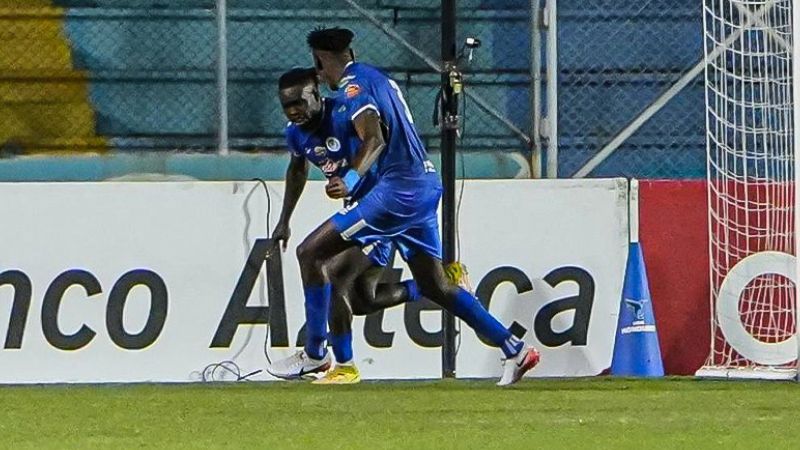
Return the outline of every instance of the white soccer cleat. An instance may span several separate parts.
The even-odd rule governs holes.
[[[519,354],[513,357],[502,360],[503,368],[503,374],[500,380],[498,381],[497,386],[506,386],[514,384],[522,378],[524,374],[535,367],[540,362],[540,353],[533,347],[529,347],[523,349]]]
[[[309,357],[305,350],[300,350],[288,357],[274,362],[267,367],[267,372],[275,377],[287,380],[306,379],[314,378],[315,374],[326,372],[331,366],[331,359],[330,352],[327,352],[321,360],[314,359]]]

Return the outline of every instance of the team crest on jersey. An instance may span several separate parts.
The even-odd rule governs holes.
[[[348,85],[345,89],[345,93],[347,98],[352,98],[358,95],[361,91],[361,89],[359,85],[353,83]]]
[[[333,153],[340,151],[341,147],[341,143],[337,138],[333,137],[328,137],[326,140],[325,145],[326,143],[327,150]]]

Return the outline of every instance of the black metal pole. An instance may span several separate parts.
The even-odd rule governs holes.
[[[458,113],[458,103],[451,84],[450,69],[454,67],[456,60],[456,29],[457,25],[456,10],[456,0],[442,0],[441,22],[442,36],[441,54],[445,69],[442,75],[442,84],[444,104],[443,124],[441,134],[441,163],[442,179],[444,190],[442,204],[442,225],[443,263],[448,264],[455,260],[455,193],[457,121]],[[456,342],[455,327],[455,316],[443,310],[442,320],[443,336],[442,361],[442,375],[446,378],[455,377]]]

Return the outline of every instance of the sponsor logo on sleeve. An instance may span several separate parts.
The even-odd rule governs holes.
[[[347,98],[352,98],[360,94],[361,93],[361,89],[359,85],[355,84],[349,84],[345,89],[345,94]]]

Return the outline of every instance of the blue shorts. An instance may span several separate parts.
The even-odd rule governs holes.
[[[369,242],[359,242],[359,243],[364,254],[369,258],[373,265],[380,267],[385,267],[393,265],[394,255],[394,244],[389,240],[383,239]]]
[[[441,245],[437,212],[442,193],[442,186],[436,173],[429,173],[417,179],[380,179],[372,189],[363,197],[330,218],[336,229],[345,240],[357,242],[365,249],[384,241],[389,241],[395,245],[404,261],[421,252],[441,260]]]

